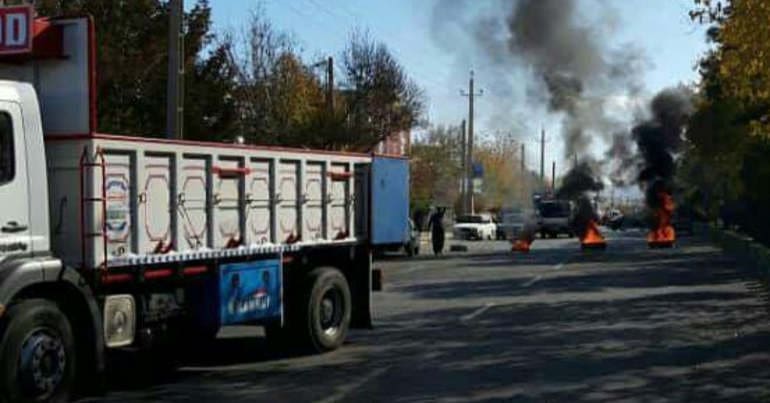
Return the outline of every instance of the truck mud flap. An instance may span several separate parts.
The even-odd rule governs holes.
[[[362,253],[359,248],[353,261],[355,270],[351,270],[350,281],[351,290],[353,298],[353,307],[351,321],[351,327],[361,329],[373,329],[372,310],[372,258],[370,252]]]

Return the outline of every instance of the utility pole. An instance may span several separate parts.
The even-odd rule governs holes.
[[[168,65],[167,100],[167,137],[174,139],[181,139],[183,131],[184,101],[184,52],[182,27],[183,9],[183,0],[169,0],[169,7]]]
[[[521,156],[520,160],[521,166],[521,172],[523,177],[524,177],[526,172],[525,157],[525,145],[522,141],[521,148]]]
[[[469,109],[467,137],[466,164],[467,175],[466,198],[464,207],[466,212],[474,213],[474,202],[473,165],[474,129],[474,97],[483,95],[483,89],[477,93],[474,90],[474,73],[471,69],[469,81],[469,88],[468,92],[461,91],[461,95],[469,98]]]
[[[329,56],[327,60],[327,106],[329,110],[330,116],[333,115],[335,106],[334,97],[334,72],[333,57]]]
[[[534,140],[540,143],[540,184],[541,190],[545,190],[547,188],[547,184],[545,180],[545,164],[544,160],[545,156],[545,144],[549,142],[550,140],[546,138],[544,128],[541,128],[541,135],[539,140]]]
[[[556,193],[555,192],[556,168],[556,163],[554,160],[552,163],[552,177],[551,186],[552,192]]]
[[[546,183],[544,181],[544,167],[545,135],[545,130],[541,128],[540,150],[541,151],[540,158],[540,178],[542,183]]]
[[[465,210],[465,204],[467,188],[467,176],[468,172],[467,167],[467,158],[466,145],[467,141],[466,130],[466,121],[464,118],[461,123],[461,173],[461,186],[462,214],[468,214],[469,212]]]

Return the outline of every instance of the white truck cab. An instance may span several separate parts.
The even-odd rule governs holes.
[[[0,259],[9,256],[20,255],[29,256],[49,252],[50,248],[48,198],[45,157],[39,108],[34,89],[31,84],[7,81],[0,81],[0,207]]]

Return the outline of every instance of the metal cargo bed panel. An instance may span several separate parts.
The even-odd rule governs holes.
[[[69,265],[92,268],[205,259],[295,250],[306,246],[362,242],[362,234],[353,234],[358,219],[364,221],[366,206],[356,206],[367,198],[353,193],[367,188],[356,184],[361,178],[351,174],[357,167],[371,164],[371,158],[366,154],[340,153],[147,139],[102,135],[65,137],[48,137],[46,143],[50,180],[53,248]]]

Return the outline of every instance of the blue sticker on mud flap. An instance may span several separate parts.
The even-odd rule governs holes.
[[[220,272],[220,321],[222,325],[277,319],[281,317],[281,296],[282,284],[280,260],[262,260],[245,263],[238,263],[223,265]]]

